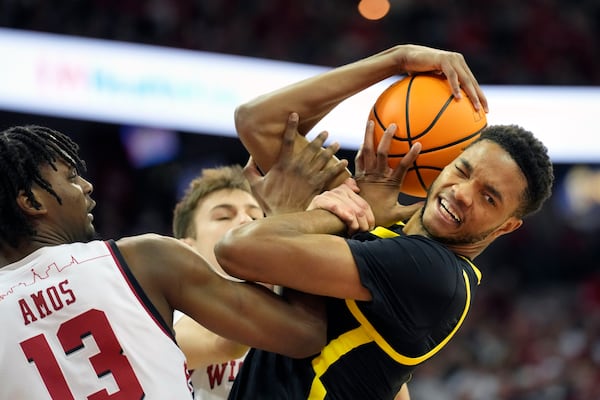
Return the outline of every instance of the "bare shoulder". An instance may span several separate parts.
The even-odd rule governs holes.
[[[186,279],[200,268],[204,268],[208,265],[202,256],[185,243],[172,237],[152,233],[122,238],[116,242],[119,249],[125,260],[136,276],[146,276],[151,275],[151,279],[159,278],[162,282],[182,279]]]
[[[148,233],[146,234],[136,235],[122,238],[116,241],[119,249],[128,249],[126,250],[135,249],[150,249],[156,246],[160,247],[165,246],[174,245],[173,242],[178,243],[180,242],[171,237],[158,234],[154,233]]]
[[[162,314],[166,321],[170,321],[173,305],[176,301],[177,294],[175,288],[181,287],[181,283],[186,281],[197,254],[189,246],[174,238],[157,234],[144,234],[120,239],[115,242],[127,265],[152,302]]]
[[[181,251],[186,251],[188,246],[174,238],[152,233],[133,236],[125,237],[116,241],[117,246],[125,258],[129,263],[135,263],[139,260],[154,264],[153,260],[160,261],[171,257]]]
[[[230,282],[218,276],[202,256],[190,246],[172,237],[155,234],[145,234],[123,238],[117,241],[117,246],[129,268],[152,302],[166,321],[172,321],[172,309],[177,309],[189,315],[193,315],[193,304],[202,304],[204,308],[204,302],[212,302],[215,294],[225,288],[225,284]]]

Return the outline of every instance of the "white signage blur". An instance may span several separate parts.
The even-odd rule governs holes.
[[[324,71],[325,67],[203,52],[37,33],[0,28],[0,51],[4,59],[0,66],[0,109],[59,117],[162,128],[217,135],[235,136],[233,113],[236,106],[260,94]],[[518,124],[532,131],[544,141],[556,162],[600,162],[600,141],[597,137],[600,125],[595,114],[600,108],[600,87],[483,86],[490,104],[489,124]],[[361,142],[366,119],[376,97],[395,79],[391,78],[374,86],[344,101],[314,128],[313,135],[322,130],[328,130],[332,139],[340,142],[345,149],[356,149]]]

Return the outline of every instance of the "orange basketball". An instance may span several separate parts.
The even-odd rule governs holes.
[[[416,161],[407,173],[401,189],[403,193],[417,197],[426,197],[427,190],[443,168],[458,156],[467,145],[479,137],[481,130],[487,126],[485,111],[476,111],[464,92],[461,100],[455,99],[446,78],[440,75],[418,74],[409,76],[394,83],[381,93],[371,110],[369,119],[374,121],[375,145],[377,146],[386,128],[392,123],[397,123],[397,130],[390,146],[389,155],[389,164],[393,169],[409,150],[411,145],[417,142],[421,143],[422,149]]]

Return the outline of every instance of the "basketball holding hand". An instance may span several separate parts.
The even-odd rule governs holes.
[[[370,205],[374,213],[376,226],[388,226],[397,222],[408,219],[412,214],[420,208],[422,202],[406,206],[398,204],[398,191],[403,191],[405,178],[409,169],[416,161],[421,149],[421,144],[416,142],[399,162],[392,169],[389,165],[388,152],[394,136],[397,132],[397,126],[393,123],[388,126],[378,144],[375,144],[374,135],[374,121],[368,121],[364,141],[356,157],[356,181],[360,189],[360,194]]]
[[[479,137],[481,130],[487,126],[486,113],[482,110],[476,110],[471,102],[456,99],[444,75],[424,74],[416,74],[396,82],[381,93],[370,112],[369,119],[375,122],[374,132],[376,145],[380,142],[384,132],[391,124],[396,124],[397,128],[389,148],[388,158],[390,167],[394,168],[407,154],[413,144],[420,143],[422,147],[418,160],[414,162],[407,172],[401,191],[406,194],[417,197],[425,197],[429,187],[444,167],[454,159],[470,143]]]

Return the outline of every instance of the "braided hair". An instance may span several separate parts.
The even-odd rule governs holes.
[[[0,243],[7,243],[13,247],[17,247],[21,239],[32,236],[35,232],[34,228],[17,204],[16,199],[20,191],[24,192],[31,204],[36,207],[40,206],[32,192],[32,187],[35,183],[55,197],[59,204],[63,204],[61,199],[46,180],[40,175],[40,166],[46,164],[57,170],[55,163],[61,160],[81,172],[86,170],[85,162],[78,155],[79,146],[63,133],[45,127],[34,125],[12,127],[0,132],[0,168],[2,172],[0,180]]]

